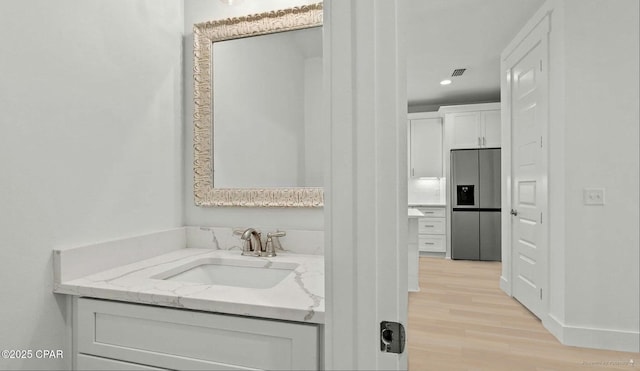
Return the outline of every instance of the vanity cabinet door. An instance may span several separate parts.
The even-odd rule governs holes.
[[[78,358],[84,354],[144,365],[177,370],[207,370],[214,369],[237,370],[315,370],[319,368],[319,331],[317,325],[245,317],[92,299],[79,298],[76,305],[77,343]]]

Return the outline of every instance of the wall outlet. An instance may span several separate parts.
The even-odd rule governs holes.
[[[604,188],[583,188],[583,199],[584,205],[605,205],[605,192]]]

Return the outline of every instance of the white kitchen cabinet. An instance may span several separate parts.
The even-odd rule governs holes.
[[[442,159],[443,137],[442,119],[435,113],[418,113],[409,115],[410,149],[410,176],[415,178],[428,177],[443,177],[443,163]]]
[[[490,104],[485,104],[441,107],[439,111],[444,117],[444,124],[446,128],[446,135],[449,149],[482,148],[496,148],[501,146],[501,112],[499,103],[494,103]]]
[[[425,215],[425,216],[418,219],[418,243],[419,251],[428,252],[446,252],[446,215],[444,207],[415,207],[420,211]]]
[[[445,222],[444,218],[421,218],[419,221],[419,234],[443,234],[445,230]]]
[[[486,111],[481,111],[481,121],[483,141],[483,148],[497,148],[501,147],[501,110],[488,110]]]
[[[74,313],[77,338],[76,365],[78,369],[93,368],[117,370],[125,368],[129,364],[136,364],[131,369],[150,369],[195,370],[214,369],[237,370],[317,370],[320,366],[319,346],[320,332],[318,325],[237,316],[195,311],[83,298],[75,300],[76,309]]]
[[[446,125],[450,126],[452,134],[451,139],[451,148],[475,148],[479,147],[481,143],[480,140],[481,135],[480,126],[480,116],[479,112],[462,112],[460,113],[451,113],[445,115],[445,119]]]

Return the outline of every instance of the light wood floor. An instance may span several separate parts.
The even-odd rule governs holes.
[[[499,279],[501,266],[499,262],[481,262],[459,261],[422,257],[420,261],[420,292],[409,294],[409,327],[408,331],[409,371],[430,370],[444,371],[451,370],[507,370],[514,371],[537,370],[554,371],[603,369],[610,370],[640,370],[640,353],[615,352],[572,347],[562,345],[544,329],[540,321],[516,301],[499,289]],[[628,362],[633,359],[634,365]]]

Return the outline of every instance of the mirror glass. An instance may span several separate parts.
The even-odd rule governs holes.
[[[322,187],[323,178],[323,148],[321,128],[322,90],[322,27],[302,29],[214,42],[212,51],[213,97],[213,183],[216,188]]]

